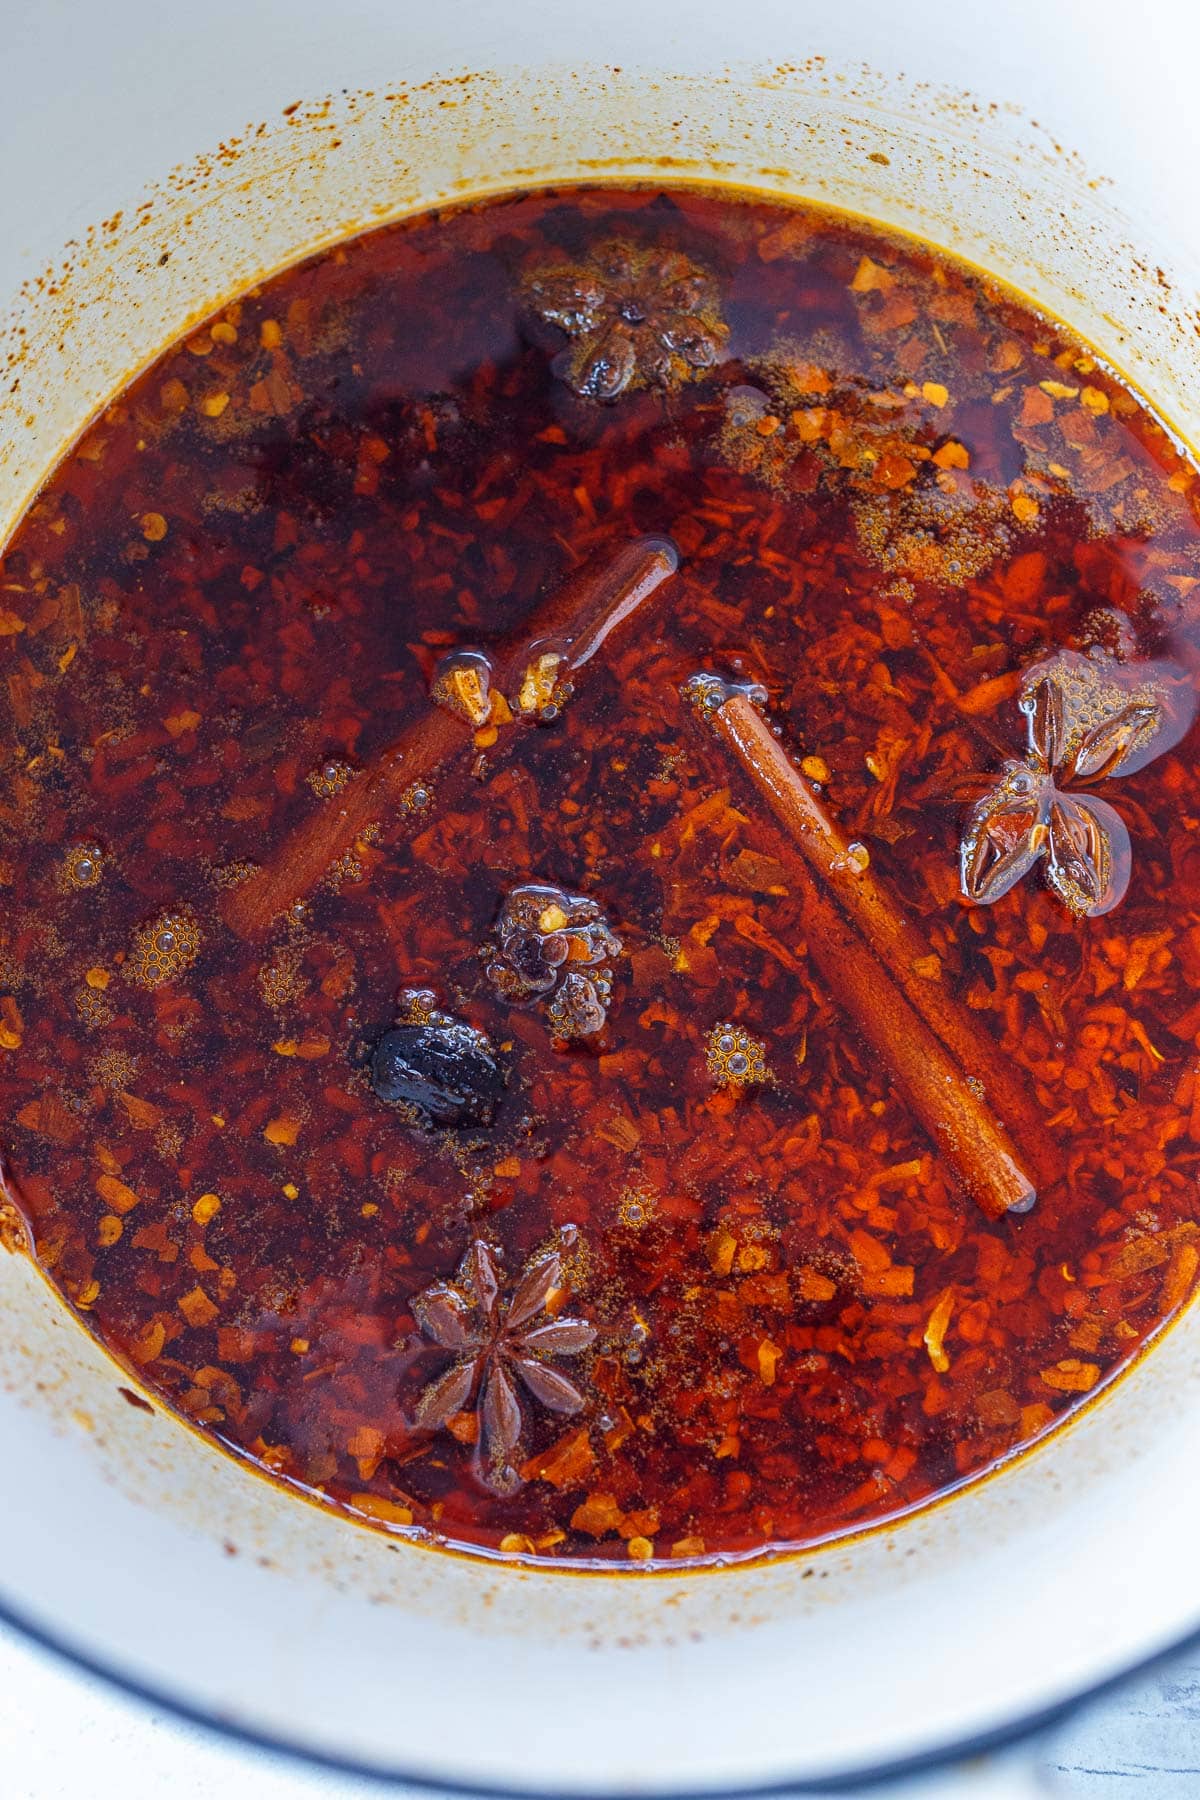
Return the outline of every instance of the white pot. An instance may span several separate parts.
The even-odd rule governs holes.
[[[148,0],[6,10],[0,119],[0,290],[15,308],[0,336],[0,541],[61,449],[129,374],[222,298],[317,244],[444,197],[560,177],[669,172],[824,198],[921,232],[1007,277],[1078,327],[1146,390],[1181,434],[1200,436],[1200,215],[1193,201],[1200,123],[1191,88],[1200,41],[1194,0],[1159,0],[1153,41],[1117,0],[905,0],[607,1],[590,7],[537,0],[286,0],[209,0],[200,10]],[[137,1410],[117,1393],[125,1378],[87,1338],[23,1259],[0,1256],[0,1601],[11,1614],[91,1663],[193,1712],[348,1763],[460,1783],[562,1793],[743,1788],[890,1765],[1003,1730],[1108,1677],[1200,1625],[1200,1574],[1192,1563],[1200,1469],[1200,1316],[1195,1309],[1075,1424],[1001,1474],[890,1529],[780,1564],[685,1576],[575,1576],[517,1571],[402,1544],[309,1508],[223,1457],[160,1410]]]

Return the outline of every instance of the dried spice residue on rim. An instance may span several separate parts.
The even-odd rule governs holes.
[[[1200,1263],[1200,780],[1186,739],[1102,788],[1132,844],[1128,890],[1103,916],[1079,918],[1033,878],[971,906],[960,891],[959,846],[979,793],[1022,753],[1022,682],[1056,655],[1195,672],[1200,555],[1195,479],[1154,422],[1081,346],[981,278],[916,246],[815,212],[689,192],[595,190],[494,201],[363,237],[277,278],[177,346],[110,408],[46,487],[3,557],[0,632],[5,687],[0,1034],[6,1188],[32,1218],[40,1260],[92,1329],[173,1406],[268,1469],[377,1521],[511,1553],[643,1563],[801,1543],[890,1517],[1009,1456],[1118,1370],[1192,1290]],[[763,685],[770,717],[845,833],[929,945],[918,976],[943,985],[1031,1086],[1062,1165],[1032,1214],[992,1224],[971,1208],[809,961],[787,858],[674,695],[700,669]],[[463,767],[413,788],[260,943],[238,940],[221,923],[227,895],[427,707],[430,682],[523,625],[545,594],[603,545],[668,532],[684,558],[661,606],[614,633],[578,691],[546,710],[493,769],[483,714]],[[490,978],[507,898],[520,887],[586,900],[606,923],[604,1019],[566,1047],[543,1003]],[[707,339],[666,313],[618,326],[653,361],[660,330],[677,346],[624,385],[583,379],[580,342],[529,302],[538,270],[590,280],[617,244],[629,269],[685,268]],[[486,1042],[504,1081],[450,1129],[373,1090],[371,1051],[394,1025],[402,989]],[[400,1046],[432,1081],[431,1049],[413,1024]]]

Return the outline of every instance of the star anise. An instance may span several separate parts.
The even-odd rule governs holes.
[[[1074,915],[1092,917],[1108,912],[1122,900],[1131,878],[1132,852],[1127,826],[1112,805],[1079,787],[1139,770],[1179,740],[1195,715],[1195,695],[1183,672],[1165,663],[1123,665],[1110,658],[1062,650],[1027,671],[1018,702],[1028,724],[1025,759],[1005,762],[998,782],[975,803],[960,848],[962,892],[971,900],[989,905],[1010,890],[1038,861],[1044,861],[1047,884]]]
[[[439,1282],[415,1296],[409,1305],[422,1331],[438,1347],[456,1353],[456,1361],[422,1393],[414,1418],[418,1427],[435,1432],[468,1406],[477,1413],[479,1472],[486,1485],[500,1495],[513,1493],[522,1483],[512,1457],[526,1425],[520,1390],[554,1413],[573,1415],[585,1407],[585,1396],[573,1382],[551,1365],[553,1358],[579,1355],[595,1341],[596,1329],[583,1318],[555,1316],[547,1309],[563,1282],[563,1253],[575,1236],[570,1227],[561,1236],[561,1246],[534,1256],[526,1265],[505,1301],[495,1251],[480,1238],[471,1243],[452,1282]]]
[[[599,247],[576,267],[540,269],[529,276],[524,290],[530,306],[542,319],[564,331],[572,342],[556,361],[555,370],[578,395],[610,401],[627,391],[642,386],[673,386],[718,363],[729,331],[719,315],[717,288],[711,276],[678,251],[611,243]]]

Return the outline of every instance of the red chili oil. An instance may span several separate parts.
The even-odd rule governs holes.
[[[540,192],[422,216],[345,244],[263,284],[161,358],[109,407],[50,479],[3,555],[4,761],[0,1061],[8,1187],[44,1268],[77,1315],[143,1384],[226,1447],[334,1506],[452,1544],[565,1560],[700,1559],[800,1545],[881,1522],[991,1468],[1087,1399],[1189,1298],[1200,1263],[1200,783],[1186,730],[1198,660],[1196,476],[1160,425],[1079,340],[992,281],[923,245],[820,211],[677,187]],[[757,686],[779,740],[928,949],[917,962],[1023,1081],[1041,1133],[1055,1159],[1031,1212],[987,1218],[810,956],[794,849],[680,691],[701,670]],[[439,663],[511,636],[570,571],[645,532],[673,538],[681,571],[603,645],[574,689],[542,693],[533,722],[484,710],[456,768],[414,788],[257,938],[228,929],[228,899],[430,706]],[[431,1054],[448,1084],[474,1054],[476,1101],[422,1103]]]

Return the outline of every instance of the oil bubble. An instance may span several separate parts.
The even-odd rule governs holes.
[[[567,665],[566,651],[561,643],[546,641],[532,646],[513,701],[514,713],[544,723],[551,723],[557,718],[573,691],[572,685],[562,677]]]
[[[708,1073],[715,1086],[739,1089],[762,1084],[770,1079],[765,1057],[765,1045],[740,1027],[730,1023],[720,1023],[709,1032],[706,1042],[706,1056]]]
[[[618,1201],[617,1218],[622,1227],[636,1231],[642,1230],[656,1218],[658,1210],[657,1197],[648,1187],[631,1184],[623,1190]]]
[[[85,889],[97,886],[102,878],[105,862],[104,852],[97,844],[88,842],[75,845],[68,850],[61,866],[59,884],[63,888],[73,890]]]
[[[335,796],[345,788],[354,772],[348,763],[329,757],[316,769],[310,772],[307,778],[308,785],[319,798],[327,798]]]
[[[739,696],[755,703],[765,702],[768,697],[766,689],[761,684],[751,680],[728,678],[711,671],[702,671],[692,676],[681,686],[681,696],[705,719],[709,718],[731,699]]]
[[[725,398],[727,417],[732,427],[743,428],[755,425],[772,411],[770,397],[761,390],[749,385],[736,385],[729,390]]]
[[[488,723],[492,709],[491,683],[492,665],[485,653],[472,649],[452,651],[440,660],[435,668],[429,694],[433,701],[478,729]]]
[[[198,955],[201,942],[201,932],[195,916],[186,909],[165,912],[140,926],[134,935],[126,968],[129,979],[144,987],[155,988],[175,979],[193,965]]]

